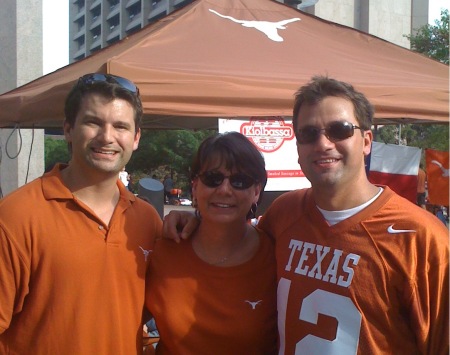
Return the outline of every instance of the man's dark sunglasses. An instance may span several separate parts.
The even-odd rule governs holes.
[[[332,142],[336,142],[344,140],[349,138],[354,135],[354,129],[363,129],[351,123],[343,121],[336,121],[331,123],[325,128],[321,129],[314,126],[306,126],[300,129],[296,133],[296,137],[298,144],[308,144],[315,143],[323,132],[326,137]]]
[[[211,171],[207,171],[198,175],[202,183],[208,187],[213,188],[217,188],[222,184],[224,180],[228,178],[231,186],[235,189],[240,190],[244,190],[249,188],[253,185],[256,184],[257,180],[245,174],[241,173],[237,173],[227,176],[220,172]]]
[[[93,74],[87,74],[79,78],[78,84],[90,85],[94,83],[101,82],[106,82],[119,85],[121,87],[134,94],[139,95],[139,90],[137,86],[131,81],[125,78],[109,74],[91,73]]]

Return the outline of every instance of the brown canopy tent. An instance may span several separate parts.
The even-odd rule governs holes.
[[[449,83],[447,66],[386,41],[351,28],[325,21],[274,1],[264,0],[198,0],[119,42],[83,60],[67,66],[0,96],[0,127],[61,127],[63,119],[63,106],[65,97],[73,83],[83,74],[91,72],[109,73],[130,78],[139,86],[144,105],[144,128],[217,128],[217,117],[292,116],[293,93],[314,75],[323,74],[352,83],[367,95],[376,108],[376,123],[448,122],[449,108]]]

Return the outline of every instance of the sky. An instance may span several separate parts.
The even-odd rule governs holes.
[[[429,0],[429,23],[433,25],[434,25],[434,20],[436,19],[440,19],[440,15],[441,9],[447,9],[449,8],[449,4],[448,0]]]
[[[69,4],[69,0],[43,0],[43,73],[44,75],[54,71],[68,64],[69,62],[69,26],[68,22]]]
[[[68,22],[69,0],[43,0],[43,73],[44,75],[54,71],[68,64],[69,62],[69,37],[68,32],[69,26]],[[440,12],[441,8],[448,8],[448,0],[429,0],[429,23],[434,25],[434,20],[440,18]]]

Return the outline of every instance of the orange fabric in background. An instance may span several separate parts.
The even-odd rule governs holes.
[[[418,174],[417,191],[419,193],[424,193],[425,191],[425,187],[426,175],[425,171],[421,168],[419,168]]]
[[[426,149],[425,153],[426,157],[426,166],[428,182],[428,199],[431,204],[449,206],[449,152]]]

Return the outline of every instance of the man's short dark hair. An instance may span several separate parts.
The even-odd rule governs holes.
[[[318,103],[326,97],[340,97],[349,100],[353,105],[358,125],[364,130],[371,130],[374,113],[373,107],[363,93],[355,90],[353,86],[345,82],[340,81],[323,76],[314,76],[309,83],[301,87],[295,94],[295,99],[293,111],[293,121],[294,131],[296,132],[298,128],[298,124],[297,119],[300,109],[303,104],[314,105]]]
[[[65,115],[65,121],[72,127],[74,126],[77,115],[81,106],[82,99],[87,95],[94,93],[99,94],[110,100],[118,99],[122,99],[130,103],[134,110],[135,131],[137,132],[141,125],[143,110],[141,99],[137,93],[133,93],[125,88],[114,82],[102,81],[98,81],[87,84],[83,83],[81,78],[73,87],[66,98],[64,111]]]

